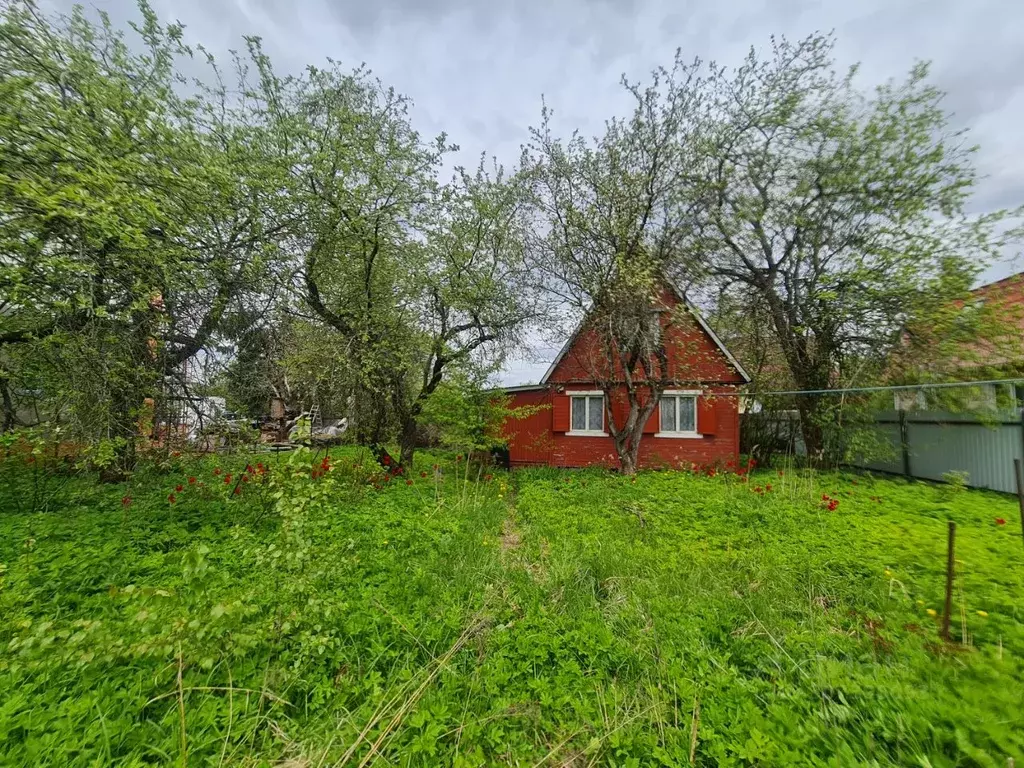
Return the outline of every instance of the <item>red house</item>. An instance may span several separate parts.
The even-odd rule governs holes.
[[[663,339],[668,356],[671,384],[644,426],[639,451],[639,466],[648,468],[688,466],[693,462],[704,464],[739,459],[739,397],[735,396],[738,387],[750,381],[748,375],[694,308],[669,288],[660,295]],[[592,359],[598,346],[597,338],[584,321],[562,348],[538,384],[505,388],[512,399],[511,407],[544,406],[524,418],[508,419],[503,427],[512,467],[543,465],[562,467],[602,466],[617,467],[619,463],[607,425],[609,413],[604,394],[594,380]],[[618,425],[624,424],[628,409],[625,385],[616,385],[611,392],[610,410]]]

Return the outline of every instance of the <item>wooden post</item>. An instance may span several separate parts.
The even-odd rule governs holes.
[[[943,639],[949,641],[950,622],[952,607],[952,595],[955,565],[955,539],[956,523],[952,521],[948,521],[948,542],[947,565],[945,592],[945,599],[942,623],[942,628],[941,635]]]
[[[1020,459],[1014,459],[1016,486],[1018,497],[1022,531],[1022,540],[1024,540],[1024,471],[1022,471],[1022,463]]]

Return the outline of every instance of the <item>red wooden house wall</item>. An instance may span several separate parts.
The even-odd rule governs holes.
[[[670,389],[700,392],[697,398],[697,437],[659,436],[660,405],[656,407],[644,430],[639,456],[642,467],[674,467],[736,460],[739,452],[739,424],[737,387],[747,382],[746,375],[713,334],[696,316],[684,311],[663,318],[671,378],[679,383]],[[616,467],[618,462],[611,436],[570,435],[570,398],[574,393],[597,391],[593,371],[604,362],[598,350],[596,336],[584,330],[573,337],[538,386],[511,389],[512,406],[541,406],[524,419],[509,419],[504,426],[511,466],[548,465],[563,467],[604,466]],[[610,409],[617,424],[622,424],[628,411],[625,386],[612,393]],[[670,293],[663,298],[671,308],[680,300]]]

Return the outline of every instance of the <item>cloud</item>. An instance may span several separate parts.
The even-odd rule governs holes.
[[[258,34],[279,68],[292,72],[330,57],[353,67],[365,61],[384,82],[413,98],[415,124],[425,136],[445,132],[463,148],[456,161],[474,166],[482,151],[513,164],[530,125],[538,122],[542,96],[555,111],[555,128],[566,133],[577,127],[588,135],[599,132],[605,119],[628,109],[628,101],[618,84],[621,73],[639,79],[658,64],[670,63],[674,50],[733,66],[751,46],[765,48],[772,33],[798,39],[815,30],[836,31],[841,66],[862,61],[860,83],[866,88],[890,78],[902,79],[916,60],[932,60],[934,81],[948,92],[946,106],[955,113],[956,125],[971,128],[970,140],[982,145],[976,161],[983,178],[971,209],[980,211],[1024,201],[1024,80],[1018,74],[1024,70],[1024,5],[997,0],[864,0],[858,4],[801,0],[516,0],[504,3],[462,0],[152,0],[161,17],[185,22],[189,41],[202,42],[219,55],[242,45],[241,35]],[[92,5],[111,14],[118,24],[134,16],[134,0],[92,0]],[[69,9],[71,0],[49,0],[54,7]]]

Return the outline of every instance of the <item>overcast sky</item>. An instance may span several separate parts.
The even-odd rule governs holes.
[[[473,165],[482,151],[512,165],[532,123],[537,124],[542,96],[555,111],[557,128],[595,134],[609,115],[622,114],[629,107],[618,83],[621,74],[640,79],[655,65],[671,63],[674,50],[735,65],[751,46],[764,47],[773,33],[798,39],[816,30],[836,32],[841,65],[861,62],[861,82],[866,86],[905,75],[915,60],[931,60],[933,81],[949,94],[947,106],[982,148],[977,162],[985,177],[971,207],[979,212],[1023,203],[1024,194],[1024,3],[1007,0],[833,0],[814,2],[799,0],[402,0],[150,0],[162,19],[184,22],[189,42],[201,42],[219,56],[242,46],[241,35],[259,35],[279,70],[296,71],[330,57],[352,67],[365,62],[383,81],[415,100],[414,123],[425,136],[445,131],[463,150],[459,161]],[[107,11],[118,24],[134,15],[135,0],[95,0],[84,4]],[[994,267],[985,277],[996,279],[1024,267],[1016,264]],[[515,373],[508,381],[538,378],[544,365]],[[51,1],[49,5],[65,10],[72,3]]]

